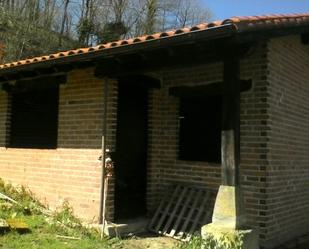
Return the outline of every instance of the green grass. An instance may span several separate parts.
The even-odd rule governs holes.
[[[78,249],[80,248],[87,249],[116,248],[121,245],[121,241],[117,239],[107,239],[100,240],[99,235],[93,231],[85,235],[85,234],[76,230],[74,231],[74,235],[81,240],[62,239],[57,237],[57,235],[63,235],[63,229],[49,224],[44,216],[40,215],[32,215],[30,216],[21,216],[29,226],[31,231],[30,233],[20,234],[16,232],[9,232],[5,234],[0,237],[0,248],[11,249],[38,249],[40,248],[57,249],[61,248],[66,249]]]
[[[4,203],[9,203],[0,199],[0,203],[1,207],[0,212],[0,218],[4,219],[13,218],[24,221],[30,228],[29,232],[21,234],[16,231],[3,232],[0,236],[0,248],[7,249],[60,249],[82,249],[121,248],[123,243],[120,239],[110,239],[106,237],[101,241],[99,231],[93,229],[89,229],[84,227],[79,219],[78,219],[73,215],[73,211],[68,203],[64,203],[63,206],[53,213],[49,215],[43,214],[44,206],[37,201],[32,194],[32,193],[24,188],[17,189],[10,185],[6,184],[0,180],[0,192],[9,196],[17,201],[20,205],[13,204],[12,206],[2,205]],[[72,237],[77,239],[60,238],[58,235]]]

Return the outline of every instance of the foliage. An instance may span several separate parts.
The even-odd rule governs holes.
[[[104,25],[104,27],[102,31],[98,31],[98,38],[100,43],[106,43],[110,41],[114,41],[118,40],[124,35],[127,33],[128,29],[123,22],[111,22],[113,23],[108,23]]]
[[[77,27],[77,31],[79,42],[82,44],[87,44],[91,34],[92,36],[94,33],[94,29],[95,29],[93,21],[90,20],[86,18],[82,18],[79,22]]]
[[[60,34],[52,30],[46,28],[40,25],[37,21],[29,20],[25,19],[14,12],[9,11],[3,8],[0,8],[0,26],[2,27],[0,31],[0,43],[5,45],[5,51],[3,61],[4,62],[16,60],[54,52],[61,50],[66,50],[80,45],[73,39],[69,37],[63,37],[61,46],[59,46],[59,38]]]
[[[73,208],[71,207],[67,201],[65,201],[51,216],[51,217],[47,219],[47,221],[50,225],[51,229],[57,233],[66,236],[71,236],[75,237],[84,236],[91,238],[98,236],[97,230],[91,229],[86,228],[82,223],[81,220],[76,217],[73,212]]]
[[[5,49],[4,57],[0,55],[0,62],[7,62],[73,48],[84,46],[94,45],[124,38],[128,38],[138,36],[147,33],[158,32],[163,30],[192,25],[198,23],[208,21],[211,17],[211,12],[203,5],[202,0],[90,0],[13,0],[7,0],[5,1],[0,1],[0,51],[3,44]]]
[[[105,238],[101,241],[98,230],[93,229],[89,229],[83,226],[81,221],[73,215],[73,211],[68,202],[64,202],[62,206],[49,215],[43,214],[40,210],[45,207],[37,201],[32,193],[23,187],[16,188],[9,184],[5,184],[0,178],[0,192],[18,201],[19,205],[8,206],[0,210],[0,218],[9,218],[13,217],[24,220],[29,227],[31,231],[30,233],[22,234],[13,231],[0,235],[0,247],[3,247],[7,249],[37,249],[41,248],[56,249],[60,248],[63,249],[98,249],[119,248],[122,242],[118,239],[113,239]],[[29,212],[24,212],[23,205],[27,205]],[[68,236],[75,239],[66,239],[62,236]],[[6,203],[0,200],[0,204]]]
[[[18,188],[15,187],[10,184],[5,184],[0,178],[0,193],[6,194],[14,200],[18,200],[18,204],[10,205],[3,205],[4,202],[0,202],[2,204],[0,207],[0,218],[6,218],[25,215],[30,214],[41,214],[41,210],[45,208],[39,201],[37,201],[32,192],[22,186]]]
[[[194,237],[188,242],[180,244],[180,246],[176,249],[201,249],[204,242],[204,241],[201,237],[197,236]]]
[[[228,237],[230,236],[222,236],[218,241],[211,236],[207,236],[207,238],[203,239],[201,237],[197,236],[192,238],[188,243],[182,243],[178,249],[230,249],[241,249],[242,247],[242,236],[240,235],[233,238]]]

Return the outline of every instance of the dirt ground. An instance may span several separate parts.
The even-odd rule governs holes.
[[[122,246],[119,248],[124,249],[149,249],[147,248],[156,249],[175,249],[179,243],[178,241],[167,237],[158,237],[154,235],[150,234],[146,234],[144,235],[137,236],[131,237],[126,239]]]

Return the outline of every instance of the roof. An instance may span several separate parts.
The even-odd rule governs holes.
[[[234,17],[224,20],[207,23],[203,23],[192,27],[187,27],[179,29],[147,35],[125,40],[121,40],[98,45],[93,47],[81,48],[32,58],[4,64],[0,65],[0,73],[2,69],[14,68],[47,61],[58,60],[62,58],[73,57],[79,55],[83,55],[100,52],[104,53],[105,50],[110,50],[118,47],[131,46],[131,45],[143,43],[180,36],[187,34],[199,32],[206,32],[215,29],[219,29],[228,25],[233,27],[236,33],[264,30],[286,28],[291,28],[299,26],[309,26],[309,13],[303,13],[301,14],[273,15],[252,16]]]

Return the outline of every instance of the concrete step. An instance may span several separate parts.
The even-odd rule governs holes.
[[[104,233],[110,237],[124,237],[129,235],[142,233],[147,231],[147,226],[149,222],[149,219],[145,218],[139,218],[135,219],[125,220],[124,221],[117,223],[113,223],[109,222],[105,227],[105,229]]]

